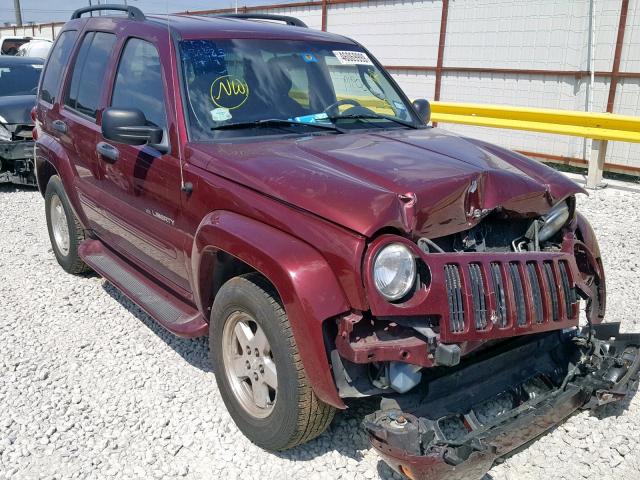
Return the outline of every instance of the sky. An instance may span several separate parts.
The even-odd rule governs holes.
[[[23,23],[34,21],[38,23],[47,23],[68,20],[74,10],[88,5],[90,0],[20,0],[21,6]],[[144,12],[151,13],[157,13],[176,12],[188,10],[203,10],[233,7],[236,0],[128,0],[128,4],[136,6]],[[14,0],[0,0],[0,27],[6,22],[15,23]],[[239,6],[275,3],[287,3],[295,0],[238,0]],[[125,3],[125,0],[92,0],[92,4],[103,3]]]

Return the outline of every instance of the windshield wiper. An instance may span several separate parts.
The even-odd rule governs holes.
[[[341,119],[382,119],[390,121],[413,129],[418,129],[418,127],[412,123],[408,122],[392,117],[384,115],[376,114],[348,114],[346,115],[341,115],[329,117],[327,118],[331,121],[334,122]]]
[[[286,119],[263,119],[254,121],[230,123],[213,127],[210,130],[220,130],[235,129],[268,127],[289,126],[303,126],[312,127],[325,130],[330,130],[339,133],[344,133],[343,131],[334,125],[328,125],[295,121]]]

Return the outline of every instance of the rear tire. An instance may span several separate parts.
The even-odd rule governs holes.
[[[60,178],[54,174],[47,184],[45,195],[45,204],[46,218],[49,236],[53,251],[57,261],[66,272],[73,274],[80,274],[91,270],[78,255],[79,244],[85,239],[84,231],[71,207]]]
[[[213,305],[209,330],[210,355],[221,396],[233,420],[246,437],[258,446],[268,450],[287,450],[315,438],[327,429],[335,413],[335,409],[318,399],[312,389],[306,376],[287,316],[274,289],[264,278],[257,274],[248,274],[231,279],[223,285],[217,294]],[[261,388],[267,388],[266,395],[260,394]],[[268,378],[262,370],[272,372]],[[240,333],[230,335],[230,331]]]

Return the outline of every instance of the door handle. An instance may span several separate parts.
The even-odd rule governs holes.
[[[67,125],[64,121],[60,120],[54,120],[52,123],[53,128],[60,133],[66,134],[68,130],[68,126]]]
[[[119,156],[119,152],[117,148],[105,142],[99,142],[96,147],[96,150],[98,154],[105,158],[108,163],[115,163]]]

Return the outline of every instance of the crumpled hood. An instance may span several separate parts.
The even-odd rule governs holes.
[[[187,153],[188,161],[369,237],[383,227],[394,227],[410,233],[435,238],[467,229],[496,207],[521,215],[535,215],[547,212],[552,204],[572,194],[583,191],[578,185],[553,169],[515,153],[483,142],[456,136],[439,128],[415,130],[388,130],[376,132],[316,136],[249,142],[190,144]]]
[[[0,123],[13,124],[33,124],[31,117],[31,111],[36,103],[36,95],[18,95],[16,96],[12,96],[0,97]]]

